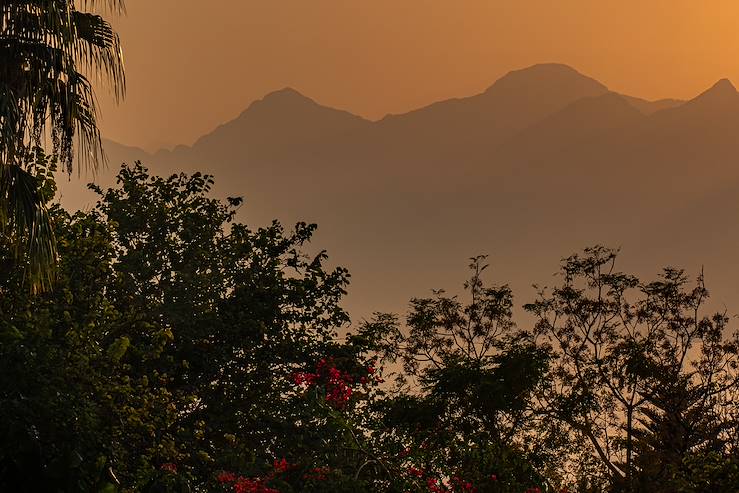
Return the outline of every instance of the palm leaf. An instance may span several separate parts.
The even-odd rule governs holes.
[[[0,228],[5,236],[10,237],[15,248],[14,255],[19,263],[26,265],[29,284],[33,291],[40,291],[49,287],[53,278],[56,261],[56,245],[53,227],[44,199],[41,195],[38,180],[28,172],[16,165],[0,165]]]
[[[50,154],[70,174],[75,163],[94,170],[106,160],[98,127],[96,101],[91,81],[105,84],[119,101],[125,94],[124,64],[119,38],[111,26],[98,12],[117,14],[125,12],[124,0],[3,0],[0,4],[0,164],[0,226],[5,234],[10,235],[20,254],[23,250],[27,254],[29,277],[34,287],[42,287],[52,273],[55,256],[53,233],[41,194],[33,191],[39,186],[38,180],[27,170],[36,149],[43,146],[47,138],[51,143]]]

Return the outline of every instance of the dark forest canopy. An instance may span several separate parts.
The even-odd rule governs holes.
[[[528,492],[540,491],[687,492],[735,491],[739,480],[737,420],[738,342],[726,315],[706,313],[704,280],[690,281],[682,271],[670,269],[651,282],[618,271],[615,250],[593,247],[562,261],[559,283],[525,306],[538,323],[520,328],[512,321],[513,293],[506,285],[489,285],[484,281],[485,257],[474,258],[463,298],[437,291],[429,298],[412,299],[406,318],[384,313],[352,325],[340,304],[350,282],[346,269],[327,269],[325,252],[311,257],[305,252],[316,226],[300,223],[290,230],[277,223],[254,230],[234,220],[241,199],[215,200],[208,195],[214,179],[202,174],[155,177],[140,164],[122,167],[115,188],[97,191],[101,200],[93,210],[71,215],[55,205],[49,208],[60,255],[55,284],[37,296],[24,287],[24,274],[6,248],[0,248],[0,474],[0,491],[249,491]]]

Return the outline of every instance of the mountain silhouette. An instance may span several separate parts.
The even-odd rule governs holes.
[[[249,155],[261,157],[271,156],[286,151],[295,152],[296,148],[302,148],[322,139],[332,138],[345,133],[365,128],[370,122],[350,113],[322,106],[291,88],[286,88],[267,95],[262,99],[253,103],[238,117],[197,140],[192,147],[193,151],[210,156],[214,153],[228,152],[236,143]],[[179,153],[187,153],[188,149],[179,148]]]
[[[497,139],[534,123],[548,115],[581,98],[596,96],[608,92],[607,88],[600,83],[579,73],[568,66],[557,64],[539,64],[526,69],[511,72],[497,81],[481,94],[465,98],[442,101],[402,115],[388,115],[378,123],[381,127],[395,134],[405,129],[415,129],[426,136],[446,138],[451,133],[461,133],[468,130]],[[500,136],[494,135],[496,131],[505,133]]]
[[[607,88],[600,83],[579,73],[570,67],[559,64],[539,64],[526,69],[511,72],[497,81],[484,92],[471,97],[446,100],[400,115],[390,115],[377,122],[371,134],[371,140],[352,144],[352,150],[359,146],[364,149],[364,154],[377,161],[392,163],[391,168],[398,169],[397,161],[417,160],[425,162],[427,166],[442,166],[450,160],[475,160],[480,156],[489,154],[493,148],[527,127],[579,99],[607,93]]]
[[[720,301],[729,307],[739,266],[727,253],[739,245],[739,235],[725,232],[739,204],[739,92],[725,79],[691,100],[647,100],[610,91],[605,85],[562,64],[541,64],[508,73],[479,95],[437,102],[410,112],[373,121],[322,105],[290,88],[269,94],[191,145],[153,154],[106,141],[111,167],[96,178],[101,185],[110,185],[117,163],[141,159],[157,174],[198,170],[215,175],[218,195],[244,195],[247,203],[241,219],[261,225],[275,217],[287,223],[304,220],[320,223],[316,244],[329,250],[334,260],[354,273],[348,306],[357,317],[377,310],[404,310],[407,299],[428,293],[430,288],[460,287],[467,257],[488,252],[498,280],[511,283],[521,294],[522,304],[531,294],[530,283],[547,283],[559,259],[585,246],[600,243],[624,247],[625,263],[655,274],[654,267],[678,259],[694,274],[703,265],[716,276],[707,280]],[[70,208],[89,207],[95,199],[83,189],[81,180],[61,180],[62,202]],[[701,239],[681,240],[681,223],[700,232]]]
[[[649,101],[641,98],[625,95],[621,95],[628,103],[647,116],[661,110],[673,108],[682,105],[685,101],[677,99],[668,98],[654,101]]]
[[[579,152],[596,144],[600,146],[604,145],[602,140],[604,136],[609,137],[641,123],[647,117],[625,98],[613,92],[607,92],[597,96],[579,99],[520,132],[499,149],[499,159],[507,161],[520,170],[526,164],[542,161],[546,167],[552,168],[555,162],[547,163],[552,154],[568,150]]]

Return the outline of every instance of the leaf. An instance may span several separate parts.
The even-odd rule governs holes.
[[[112,343],[108,348],[107,353],[109,357],[114,361],[119,361],[124,356],[130,345],[130,340],[127,336],[122,336]]]

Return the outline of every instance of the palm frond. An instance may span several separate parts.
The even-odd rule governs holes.
[[[101,82],[107,82],[118,100],[125,94],[125,74],[122,51],[119,37],[110,24],[104,20],[101,16],[82,12],[74,12],[73,21],[79,36],[75,47],[75,60],[88,72],[96,74]]]
[[[59,157],[64,167],[71,173],[74,159],[73,144],[78,129],[86,129],[76,141],[86,147],[80,154],[80,165],[93,168],[106,161],[99,136],[91,127],[97,127],[95,98],[87,81],[91,76],[97,82],[105,84],[119,101],[125,95],[125,73],[120,40],[110,24],[98,14],[76,10],[74,2],[66,0],[40,0],[28,1],[10,0],[0,5],[0,92],[5,100],[0,107],[3,133],[0,140],[0,157],[6,162],[12,161],[13,153],[8,151],[18,147],[18,139],[22,140],[28,149],[40,145],[39,138],[50,129],[52,133],[53,154]],[[123,1],[88,1],[81,4],[88,8],[105,8],[117,12],[124,11]],[[69,120],[79,116],[83,121],[71,125]],[[86,111],[76,112],[83,102]],[[12,94],[14,101],[8,101]],[[20,112],[11,109],[20,108]]]
[[[53,279],[56,262],[56,243],[51,220],[43,198],[39,192],[38,179],[18,166],[2,164],[0,168],[0,228],[5,236],[10,237],[15,248],[13,253],[19,264],[26,265],[26,277],[32,290],[39,291],[49,287]]]
[[[53,231],[37,179],[29,172],[35,151],[50,139],[50,155],[70,174],[75,162],[93,171],[106,160],[97,123],[97,105],[91,81],[104,84],[119,101],[125,95],[125,77],[122,51],[118,35],[100,13],[122,14],[125,10],[124,0],[1,0],[0,5],[0,164],[0,224],[2,234],[9,235],[19,257],[25,257],[31,283],[36,288],[43,288],[51,279],[56,254]]]

